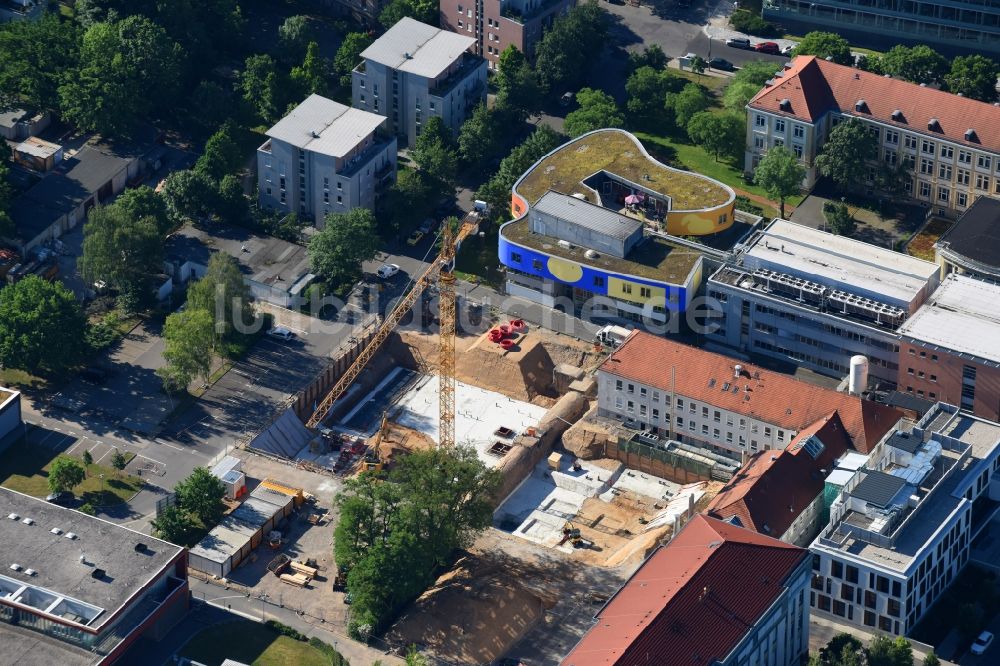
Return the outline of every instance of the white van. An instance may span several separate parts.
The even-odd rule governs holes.
[[[595,342],[606,346],[617,347],[622,344],[632,331],[624,327],[612,325],[607,325],[597,332],[595,338]]]

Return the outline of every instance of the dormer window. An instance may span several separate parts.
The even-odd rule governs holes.
[[[868,107],[866,101],[863,99],[859,99],[855,104],[855,111],[862,113],[868,113]]]
[[[927,126],[929,131],[940,132],[941,130],[941,126],[937,118],[931,118],[928,122]]]
[[[901,110],[897,109],[892,112],[891,117],[893,121],[898,122],[905,123],[906,121],[904,115]]]

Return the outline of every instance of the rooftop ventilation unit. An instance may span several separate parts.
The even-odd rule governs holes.
[[[32,518],[28,517],[24,517],[21,522],[26,525],[33,525],[35,522]]]
[[[29,576],[35,576],[37,573],[37,571],[33,569],[29,568],[27,569],[26,569],[24,573]]]
[[[23,567],[16,563],[12,563],[9,568],[14,571],[19,572],[23,569]]]
[[[138,553],[147,553],[148,549],[147,545],[143,543],[137,543],[134,547],[134,551]]]
[[[96,568],[91,572],[91,577],[95,579],[100,580],[104,578],[106,573],[104,569]]]
[[[68,539],[73,540],[77,539],[77,534],[73,532],[69,532],[65,533],[64,537]]]
[[[55,535],[59,535],[63,534],[61,529],[57,527],[53,527],[50,531],[50,532]]]
[[[11,520],[15,520],[15,521],[20,519],[19,515],[15,513],[9,513],[7,517]]]

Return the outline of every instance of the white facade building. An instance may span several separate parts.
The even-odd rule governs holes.
[[[345,213],[357,207],[372,208],[381,189],[394,181],[396,170],[396,138],[379,134],[386,118],[347,106],[313,94],[265,133],[270,138],[257,151],[260,207],[294,213],[313,221],[321,229],[326,214]]]
[[[413,147],[424,123],[431,116],[440,116],[445,126],[456,135],[461,125],[475,106],[486,101],[487,62],[469,51],[475,44],[475,39],[427,25],[406,16],[360,54],[363,60],[352,73],[352,107],[387,116],[387,130],[399,137],[401,143]]]

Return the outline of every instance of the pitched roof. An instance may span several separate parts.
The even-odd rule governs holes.
[[[848,450],[849,442],[838,415],[834,411],[799,433],[786,449],[781,451],[762,451],[751,457],[707,507],[706,513],[724,520],[736,517],[742,526],[779,539],[824,488],[824,476],[820,470],[828,469],[834,460]],[[814,435],[824,446],[815,458],[805,445]]]
[[[602,371],[737,413],[752,417],[781,428],[799,432],[832,412],[838,414],[854,448],[863,453],[869,452],[903,415],[899,410],[854,396],[813,385],[783,374],[754,367],[744,362],[641,331],[636,331],[599,367]],[[739,378],[734,377],[736,364],[742,366]]]
[[[475,38],[465,36],[422,23],[409,17],[404,17],[396,23],[384,34],[361,53],[361,57],[401,71],[432,79],[437,77],[465,54],[475,42]]]
[[[811,56],[799,56],[789,63],[770,85],[762,89],[749,103],[749,107],[814,122],[828,111],[838,111],[846,115],[868,118],[904,130],[946,139],[975,148],[1000,152],[1000,108],[991,104],[827,61]],[[939,130],[928,130],[928,122],[933,119],[939,122]],[[967,140],[964,135],[969,128],[975,131],[975,138]],[[783,110],[780,103],[787,99],[791,109]],[[895,111],[900,111],[902,115],[897,121],[892,118]],[[865,102],[861,111],[855,108],[859,101]]]
[[[666,546],[658,548],[597,615],[595,624],[561,663],[565,666],[587,666],[646,663],[648,654],[669,655],[671,665],[695,664],[702,665],[724,659],[783,592],[788,578],[807,555],[807,551],[766,536],[698,514]]]
[[[949,250],[977,262],[993,268],[1000,268],[1000,200],[987,196],[980,196],[959,218],[951,228],[942,235],[937,244],[940,248]]]

